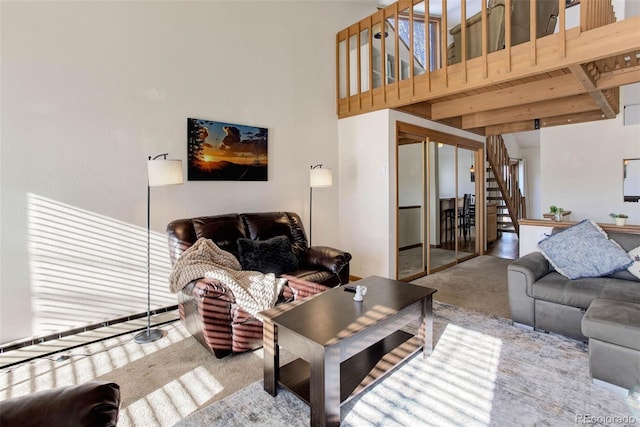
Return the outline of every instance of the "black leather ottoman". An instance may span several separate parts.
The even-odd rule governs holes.
[[[19,397],[11,398],[0,402],[0,427],[41,427],[48,426],[65,427],[115,427],[117,423],[120,403],[120,390],[118,384],[100,381],[93,381],[82,384],[56,388],[42,391]]]

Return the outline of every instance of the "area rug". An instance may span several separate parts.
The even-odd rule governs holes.
[[[512,326],[509,320],[487,315],[470,310],[436,302],[434,306],[434,333],[437,343],[431,356],[425,360],[418,354],[398,367],[387,377],[342,407],[342,426],[573,426],[577,424],[597,424],[640,425],[640,420],[630,413],[622,395],[593,384],[589,376],[588,354],[585,344],[561,336],[526,330]],[[279,388],[277,397],[273,397],[263,390],[262,380],[257,382],[187,417],[175,425],[181,427],[201,427],[214,425],[237,426],[308,426],[310,419],[309,407],[284,388]]]

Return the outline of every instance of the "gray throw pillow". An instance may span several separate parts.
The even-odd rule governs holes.
[[[606,276],[627,268],[632,264],[632,259],[622,247],[614,241],[609,239],[605,231],[591,220],[584,220],[577,224],[552,235],[539,242],[538,247],[543,255],[559,273],[571,279]]]
[[[254,271],[258,271],[264,273],[274,273],[276,276],[293,271],[298,268],[298,261],[292,250],[290,240],[285,236],[277,236],[263,241],[244,238],[237,239],[239,260],[243,270]]]

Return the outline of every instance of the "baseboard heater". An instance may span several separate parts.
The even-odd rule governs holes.
[[[97,323],[37,337],[31,337],[26,339],[15,341],[0,347],[0,354],[34,345],[41,344],[48,341],[54,340],[73,335],[134,320],[147,317],[147,311],[130,315]],[[64,351],[89,344],[89,343],[96,342],[144,329],[147,326],[141,327],[107,337],[97,339],[73,346],[65,348],[61,348],[46,354],[42,354],[33,357],[33,359]],[[163,307],[151,310],[151,315],[155,315],[172,311],[179,309],[177,304],[171,306]],[[172,320],[155,324],[156,325],[173,322],[173,318]],[[25,359],[18,363],[22,363],[31,359]],[[11,364],[0,366],[1,369]]]

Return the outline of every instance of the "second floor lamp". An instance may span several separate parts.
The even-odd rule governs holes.
[[[323,168],[321,164],[317,164],[310,167],[310,190],[309,229],[309,246],[311,246],[312,238],[312,202],[313,188],[328,187],[332,187],[332,170]]]

